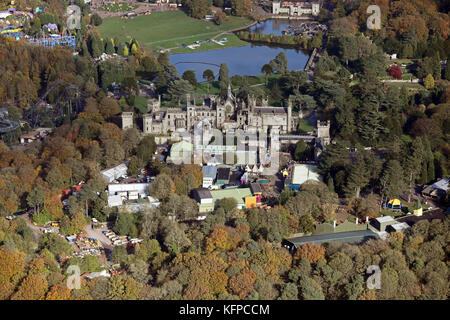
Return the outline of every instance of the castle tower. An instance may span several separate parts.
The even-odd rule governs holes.
[[[232,94],[231,85],[232,84],[228,83],[227,94],[227,99],[234,100],[234,98]]]
[[[327,137],[329,138],[330,136],[330,120],[326,121],[323,121],[317,120],[317,134],[318,138]]]
[[[248,96],[247,101],[248,99],[248,107],[250,112],[253,112],[255,107],[256,107],[256,98],[253,96]]]
[[[153,116],[150,114],[144,114],[143,117],[143,132],[144,134],[148,134],[152,133],[152,122]]]
[[[188,108],[191,104],[191,98],[189,93],[187,93],[186,96],[186,104]]]
[[[272,6],[273,6],[272,11],[272,13],[276,15],[277,14],[279,14],[279,11],[281,6],[281,2],[279,1],[273,1]]]
[[[161,104],[161,97],[162,96],[158,95],[158,100],[154,99],[149,99],[147,102],[147,112],[155,112],[159,111]]]
[[[312,15],[314,16],[318,16],[320,12],[320,4],[317,2],[313,3],[312,4]]]
[[[125,129],[133,128],[133,112],[123,112],[121,116],[122,120],[122,130],[127,130]]]
[[[186,114],[186,120],[187,130],[190,130],[192,127],[194,123],[195,119],[195,106],[190,106],[192,105],[188,104]]]
[[[290,97],[289,97],[288,101],[287,114],[287,131],[288,133],[292,131],[292,101]]]
[[[217,106],[216,109],[216,127],[219,128],[223,127],[224,122],[225,120],[225,116],[226,110],[225,106]]]

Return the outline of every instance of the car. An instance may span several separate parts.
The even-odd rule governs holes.
[[[10,216],[6,216],[6,219],[10,220],[14,219],[14,216],[8,215]]]

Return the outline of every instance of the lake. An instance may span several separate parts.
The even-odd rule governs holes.
[[[247,46],[228,48],[199,52],[174,54],[170,55],[170,62],[176,66],[180,75],[187,70],[193,70],[200,82],[205,69],[212,69],[217,76],[219,70],[220,64],[226,63],[229,70],[229,76],[238,75],[260,75],[262,66],[270,62],[279,53],[283,51],[286,55],[288,60],[288,70],[303,70],[308,60],[309,56],[297,49],[289,49],[273,46],[249,44]],[[294,25],[303,23],[302,21],[268,20],[249,28],[251,32],[270,33],[280,35],[282,30],[287,28],[289,24]]]
[[[274,19],[272,20],[267,20],[263,22],[257,24],[249,28],[249,31],[252,32],[267,34],[282,35],[282,30],[287,29],[289,25],[294,26],[300,26],[301,24],[307,22],[303,20],[293,20],[289,21],[288,19]]]
[[[196,74],[198,80],[200,80],[205,69],[211,69],[217,76],[219,69],[221,63],[226,63],[229,70],[229,76],[238,75],[260,75],[262,66],[270,62],[280,52],[285,52],[288,62],[288,70],[303,70],[309,57],[299,50],[295,49],[288,49],[276,47],[271,47],[264,45],[257,45],[251,44],[246,46],[221,49],[191,53],[183,53],[170,55],[170,62],[176,66],[180,75],[187,70],[193,70]]]

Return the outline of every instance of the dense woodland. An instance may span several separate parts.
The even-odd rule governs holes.
[[[229,83],[240,88],[237,95],[245,100],[249,93],[261,98],[268,93],[273,105],[283,105],[291,98],[296,112],[316,110],[323,120],[331,120],[331,132],[335,142],[325,150],[318,165],[326,183],[306,183],[300,192],[283,191],[272,209],[237,210],[235,200],[225,198],[204,221],[191,222],[198,212],[197,204],[189,197],[191,190],[202,184],[201,169],[196,165],[169,166],[151,158],[157,146],[152,137],[142,137],[138,129],[122,131],[117,124],[118,113],[134,108],[134,97],[138,92],[136,80],[153,81],[166,102],[180,105],[186,94],[192,92],[196,83],[195,75],[179,75],[166,54],[156,56],[144,50],[133,40],[125,44],[113,39],[101,40],[94,27],[102,22],[84,15],[84,28],[78,32],[80,55],[74,56],[65,49],[44,49],[0,37],[0,100],[15,120],[59,79],[75,85],[83,92],[83,111],[54,121],[42,121],[55,129],[49,138],[26,146],[12,147],[0,141],[0,299],[408,299],[448,299],[449,220],[421,221],[404,234],[392,233],[387,240],[372,240],[361,246],[345,245],[304,245],[293,255],[279,245],[281,240],[294,233],[314,231],[315,224],[334,221],[339,198],[348,198],[348,211],[360,218],[378,216],[380,204],[389,198],[409,195],[416,184],[423,185],[449,174],[449,117],[450,108],[449,67],[437,62],[448,59],[448,16],[444,1],[391,1],[378,1],[384,10],[391,5],[385,28],[374,34],[364,29],[366,1],[336,2],[336,9],[320,18],[331,24],[325,49],[311,83],[305,72],[288,71],[286,57],[280,54],[261,69],[267,75],[267,89],[249,87],[250,77],[229,77],[226,65],[221,66],[217,83],[224,96]],[[133,247],[115,247],[110,257],[125,272],[107,279],[83,280],[81,291],[66,288],[67,267],[78,263],[83,273],[102,270],[97,257],[65,259],[72,249],[65,239],[53,234],[36,236],[23,219],[6,220],[2,218],[25,208],[33,208],[33,222],[39,225],[56,220],[61,221],[61,233],[68,235],[82,231],[93,218],[110,222],[116,233],[145,239]],[[99,172],[120,163],[130,158],[129,174],[137,174],[145,167],[156,176],[148,192],[163,202],[159,208],[136,213],[119,212],[106,207],[105,184]],[[433,86],[411,90],[404,86],[388,86],[380,82],[378,77],[387,73],[388,64],[382,51],[416,59],[418,78],[433,77]],[[382,290],[368,290],[365,284],[368,265],[379,265],[382,271]],[[60,191],[82,181],[86,182],[79,194],[68,197],[68,209],[62,209]],[[126,102],[120,103],[106,94],[113,82],[120,83]],[[305,160],[311,157],[310,146],[299,143],[294,150],[294,158]],[[39,19],[60,23],[64,6]],[[99,63],[93,61],[104,52],[120,54],[117,58]],[[53,103],[64,86],[49,95],[47,101]]]

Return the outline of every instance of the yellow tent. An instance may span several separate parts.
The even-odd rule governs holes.
[[[401,203],[399,199],[393,199],[388,202],[390,206],[391,204],[392,208],[394,206],[401,206]]]

